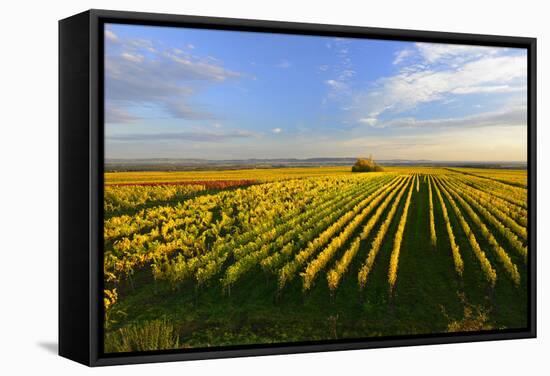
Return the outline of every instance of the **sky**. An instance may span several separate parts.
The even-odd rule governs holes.
[[[105,28],[105,154],[107,159],[181,158],[220,159],[345,157],[373,156],[377,159],[424,159],[438,161],[527,161],[527,55],[525,49],[375,40],[132,25],[108,24]]]

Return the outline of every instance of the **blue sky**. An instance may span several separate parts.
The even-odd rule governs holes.
[[[340,157],[354,157],[372,154],[377,159],[397,158],[443,160],[526,161],[527,135],[527,59],[525,50],[468,46],[291,35],[110,24],[105,29],[105,142],[106,158],[196,158],[219,159]]]

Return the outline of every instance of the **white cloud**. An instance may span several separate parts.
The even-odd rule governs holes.
[[[161,133],[141,133],[129,134],[109,135],[105,138],[109,141],[116,141],[129,142],[140,141],[144,142],[167,141],[184,141],[207,142],[222,142],[231,139],[238,139],[256,137],[256,134],[250,132],[237,130],[230,132],[223,133],[209,132],[183,132]]]
[[[485,56],[495,55],[506,50],[501,48],[482,46],[460,45],[429,43],[416,43],[415,46],[425,62],[430,64],[438,62],[442,60],[452,60],[452,63],[456,64],[471,60],[478,59]]]
[[[105,37],[105,39],[111,42],[117,42],[118,40],[118,38],[116,34],[110,30],[106,29],[104,33]]]
[[[357,95],[356,100],[363,111],[357,118],[376,117],[386,111],[398,113],[413,109],[421,104],[448,99],[453,95],[462,95],[480,93],[507,93],[517,91],[525,91],[527,71],[527,62],[525,56],[495,56],[491,54],[455,67],[446,65],[437,68],[423,66],[400,70],[398,74],[378,80],[371,89],[365,93]],[[439,56],[444,55],[441,51]]]
[[[325,83],[333,89],[340,90],[344,89],[347,87],[345,83],[332,79],[328,80],[326,80]]]
[[[346,69],[342,70],[338,77],[338,80],[343,81],[345,81],[351,79],[357,73],[353,70],[349,69]]]
[[[173,54],[165,51],[164,57],[173,62],[176,63],[175,67],[190,75],[200,79],[219,81],[223,81],[229,78],[241,76],[239,73],[229,71],[219,65],[184,54]]]
[[[121,55],[123,59],[127,60],[131,62],[137,63],[141,63],[143,60],[143,55],[136,54],[132,54],[127,52],[123,52]]]
[[[378,120],[374,117],[366,117],[368,118],[363,118],[359,119],[359,122],[363,124],[365,124],[370,126],[374,126],[377,124]]]
[[[276,66],[277,68],[286,69],[291,67],[293,65],[287,60],[282,59]]]
[[[272,131],[272,133],[277,134],[281,133],[282,131],[282,129],[280,128],[273,128]]]
[[[519,126],[527,128],[527,108],[524,106],[515,106],[513,107],[506,107],[500,110],[460,117],[428,119],[416,119],[411,117],[399,118],[384,122],[377,123],[375,120],[372,125],[362,119],[359,121],[370,125],[383,128],[387,127],[396,128],[472,128],[504,126]]]
[[[134,38],[129,40],[125,41],[126,45],[123,47],[126,49],[139,50],[143,50],[154,53],[158,51],[153,47],[153,42],[150,40],[142,38]]]
[[[331,67],[332,78],[323,82],[329,87],[328,95],[323,99],[323,103],[326,103],[328,99],[335,100],[347,100],[352,92],[351,89],[353,82],[353,78],[356,74],[352,61],[350,57],[350,52],[352,45],[349,39],[341,38],[335,38],[326,46],[331,49],[332,49],[336,59],[336,62]],[[322,71],[327,71],[329,68],[326,64],[318,68]]]
[[[110,111],[110,108],[127,109],[135,107],[146,108],[153,108],[165,112],[165,116],[176,118],[193,119],[211,119],[215,116],[192,101],[192,97],[200,90],[206,86],[241,77],[241,74],[224,68],[221,62],[216,61],[209,57],[202,58],[162,44],[156,44],[152,41],[143,39],[118,39],[118,43],[106,43],[105,75],[106,79],[105,83],[106,111]],[[121,118],[120,114],[106,117],[107,123],[112,119]]]
[[[404,49],[397,52],[396,51],[395,57],[393,63],[395,65],[397,65],[403,62],[407,57],[411,56],[414,52],[413,50],[408,49]]]
[[[111,105],[105,107],[105,122],[110,123],[130,123],[136,120],[138,118],[130,113],[130,112],[123,108],[121,108],[111,104]]]
[[[481,86],[461,87],[454,89],[451,93],[458,94],[462,94],[483,93],[505,93],[512,92],[525,91],[527,86],[521,85],[523,86],[497,85],[492,86]]]

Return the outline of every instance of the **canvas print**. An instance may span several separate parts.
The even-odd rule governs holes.
[[[258,345],[304,343],[458,333],[506,331],[528,327],[528,302],[527,57],[526,49],[434,43],[153,26],[110,23],[104,27],[104,147],[102,315],[103,347],[105,354],[165,350],[182,350]]]

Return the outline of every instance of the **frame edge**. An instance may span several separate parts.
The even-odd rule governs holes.
[[[89,171],[89,156],[87,152],[89,139],[89,93],[85,89],[89,84],[89,10],[71,17],[60,20],[58,24],[59,52],[59,126],[59,239],[58,260],[59,266],[58,293],[59,325],[58,329],[59,355],[86,365],[90,364],[89,328],[90,302],[88,293],[90,285],[89,267],[91,250],[89,240],[88,229],[91,219],[88,207]]]
[[[98,173],[100,131],[101,112],[98,93],[99,67],[99,26],[102,19],[120,19],[137,23],[147,20],[160,23],[189,23],[203,27],[230,29],[253,29],[257,31],[322,35],[321,30],[331,35],[340,34],[351,37],[369,34],[371,38],[425,41],[445,43],[462,43],[486,45],[508,45],[529,49],[529,119],[528,123],[529,161],[529,227],[530,247],[536,251],[536,38],[410,30],[330,25],[321,24],[195,16],[132,12],[92,9],[83,13],[60,21],[60,157],[60,284],[59,288],[60,298],[60,355],[90,366],[95,366],[238,357],[349,350],[418,345],[444,344],[514,339],[536,338],[536,252],[532,252],[530,261],[531,279],[530,325],[526,330],[513,333],[489,334],[466,334],[451,337],[391,339],[382,342],[368,341],[358,343],[282,346],[248,349],[233,349],[203,352],[101,357],[99,350],[98,317],[99,311],[97,306],[99,278],[99,253],[95,236],[98,232],[98,192],[102,180]],[[84,149],[89,152],[85,170],[87,174],[86,190],[89,194],[86,206],[89,221],[87,267],[88,284],[86,288],[89,307],[83,314],[87,319],[86,325],[88,337],[86,357],[76,356],[67,352],[62,344],[62,301],[70,287],[63,287],[61,275],[62,251],[62,227],[67,229],[75,225],[61,217],[62,186],[74,182],[74,177],[68,179],[62,178],[62,171],[67,172],[67,167],[63,166],[61,137],[68,127],[66,119],[62,115],[62,99],[67,97],[68,88],[62,89],[62,70],[61,25],[73,19],[85,15],[88,34],[88,60],[87,101],[88,111],[86,121],[89,140]]]

